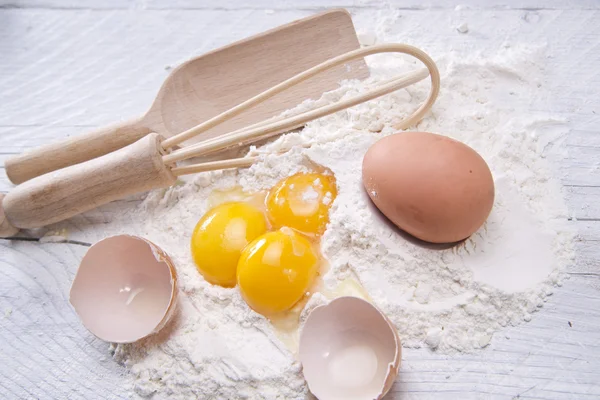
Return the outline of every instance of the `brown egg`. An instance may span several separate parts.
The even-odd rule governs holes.
[[[374,144],[367,152],[363,160],[363,183],[371,199],[384,215],[401,229],[420,239],[434,243],[450,243],[465,239],[482,226],[491,211],[494,199],[494,183],[489,167],[480,155],[467,145],[447,137],[427,132],[404,132],[385,137]]]

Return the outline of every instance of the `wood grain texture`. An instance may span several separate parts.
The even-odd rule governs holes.
[[[176,180],[169,167],[162,160],[163,153],[161,145],[162,137],[156,133],[150,133],[137,141],[121,149],[97,158],[34,178],[12,189],[2,200],[3,215],[14,228],[39,228],[58,222],[116,200],[155,189],[162,189],[173,185]]]
[[[598,2],[529,1],[460,1],[473,8],[453,9],[458,3],[391,0],[392,8],[400,9],[400,17],[389,29],[434,56],[451,48],[460,55],[477,49],[490,57],[504,45],[542,44],[549,59],[544,74],[553,96],[537,99],[531,104],[514,103],[530,112],[543,112],[564,119],[572,131],[551,160],[565,187],[572,226],[578,230],[577,263],[568,271],[570,275],[529,323],[499,332],[487,349],[470,355],[444,356],[424,350],[404,349],[403,370],[387,399],[519,399],[584,400],[600,398],[600,166],[600,117],[600,32]],[[306,15],[325,6],[323,2],[294,0],[282,2],[263,0],[257,2],[223,1],[216,10],[213,3],[179,0],[174,2],[76,1],[1,1],[0,19],[0,152],[12,153],[141,113],[146,109],[171,66],[207,50]],[[85,246],[72,244],[0,241],[0,355],[0,398],[117,399],[127,398],[122,383],[124,370],[111,360],[107,345],[96,340],[79,323],[67,302],[68,287]],[[113,210],[135,204],[135,199],[125,199],[69,220],[70,240],[92,243],[102,237],[102,224],[111,219]],[[357,30],[375,30],[367,23],[375,13],[390,13],[388,6],[371,0],[350,3]],[[460,22],[469,22],[469,35],[462,35],[455,31]],[[11,187],[3,177],[0,191]],[[441,33],[432,26],[448,28]],[[131,64],[132,57],[143,62]]]
[[[18,233],[19,229],[12,225],[7,219],[2,204],[5,194],[0,193],[0,238],[3,238],[15,236]]]
[[[10,156],[5,162],[4,166],[7,176],[12,183],[19,184],[41,175],[95,158],[120,149],[140,139],[152,131],[148,128],[141,125],[138,118],[128,121],[122,122],[94,130],[57,143],[51,143],[47,145],[27,150],[22,153]]]

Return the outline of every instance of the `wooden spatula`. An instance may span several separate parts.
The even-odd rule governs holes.
[[[163,84],[149,111],[142,117],[104,128],[58,143],[47,145],[8,159],[5,164],[7,176],[15,184],[21,183],[40,175],[104,155],[133,143],[151,132],[155,132],[167,138],[199,124],[221,113],[279,83],[299,73],[334,57],[358,48],[359,45],[349,12],[343,10],[330,10],[271,30],[208,53],[184,63],[172,71]],[[364,79],[369,73],[364,61],[359,60],[329,70],[286,91],[281,93],[232,119],[196,137],[187,144],[205,140],[265,120],[293,107],[304,99],[320,97],[322,93],[336,88],[342,79]]]

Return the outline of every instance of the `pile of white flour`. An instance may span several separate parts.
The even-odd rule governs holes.
[[[330,223],[322,241],[322,251],[331,265],[323,281],[330,289],[349,277],[361,283],[374,301],[395,323],[405,347],[427,347],[440,353],[473,352],[488,345],[496,332],[506,326],[529,321],[560,281],[559,271],[571,260],[571,235],[563,228],[567,217],[558,182],[554,181],[545,157],[561,138],[563,121],[544,115],[526,114],[514,107],[515,101],[525,105],[542,91],[543,76],[537,60],[543,58],[543,49],[508,46],[492,60],[475,53],[468,59],[433,53],[442,74],[442,92],[431,113],[413,130],[437,132],[453,137],[476,149],[490,165],[496,185],[495,206],[485,226],[462,245],[447,249],[423,247],[388,225],[369,202],[361,183],[361,161],[366,149],[383,135],[394,133],[393,124],[411,112],[426,97],[429,86],[426,82],[308,124],[302,131],[291,133],[251,152],[264,155],[262,160],[247,170],[218,172],[197,175],[170,190],[151,193],[138,211],[125,216],[112,230],[142,235],[157,243],[174,258],[180,280],[179,310],[171,324],[157,335],[136,344],[115,346],[115,356],[131,369],[132,391],[141,396],[176,399],[203,398],[303,399],[307,392],[295,355],[278,340],[268,320],[248,309],[237,290],[208,285],[195,269],[188,245],[194,225],[207,209],[207,199],[212,191],[241,185],[247,192],[266,189],[295,172],[309,170],[311,163],[318,163],[334,171],[339,193],[330,211]],[[360,93],[375,81],[393,76],[414,63],[392,56],[375,58],[370,62],[373,78],[365,82],[346,82],[341,89],[323,96],[323,102]],[[325,298],[317,293],[307,307],[322,303]],[[288,148],[288,153],[274,154]]]

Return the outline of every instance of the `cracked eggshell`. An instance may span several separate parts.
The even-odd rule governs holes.
[[[386,316],[369,302],[356,297],[340,297],[323,306],[316,307],[307,318],[300,336],[299,356],[303,369],[303,373],[310,391],[320,400],[337,399],[353,400],[380,399],[390,390],[399,370],[401,359],[401,343],[395,328]]]
[[[108,342],[119,343],[128,343],[136,341],[156,332],[165,326],[175,309],[177,290],[176,270],[170,257],[156,245],[144,238],[128,235],[119,235],[106,238],[94,244],[83,257],[70,291],[70,302],[86,328],[97,337]]]

